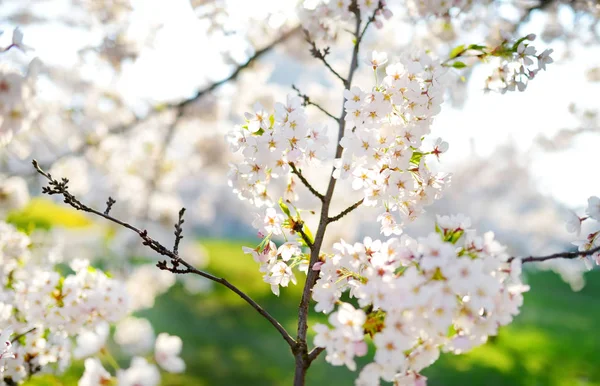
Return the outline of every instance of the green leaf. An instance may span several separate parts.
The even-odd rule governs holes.
[[[280,209],[281,207],[282,212],[286,214],[289,217],[291,217],[291,214],[289,208],[285,203],[281,197],[278,202]]]
[[[463,230],[459,230],[451,233],[450,233],[447,241],[448,241],[453,244],[457,244],[455,243],[461,238],[464,233],[464,231]]]
[[[304,223],[302,228],[304,232],[308,238],[311,243],[314,243],[314,238],[311,231],[310,230],[308,226]]]
[[[447,337],[452,338],[450,337],[454,337],[458,333],[454,325],[455,324],[451,324],[448,329]]]
[[[480,45],[474,44],[472,44],[467,47],[468,50],[474,50],[483,51],[487,49],[487,46]]]
[[[527,36],[526,36],[519,39],[514,43],[512,47],[512,51],[516,51],[518,47],[523,41],[527,40]]]
[[[414,151],[411,157],[410,163],[415,165],[419,165],[422,157],[425,154],[419,151]]]
[[[460,69],[467,67],[468,66],[464,63],[459,61],[457,61],[452,64],[452,66],[453,68]]]
[[[457,57],[463,53],[464,53],[465,49],[465,45],[459,45],[452,49],[449,55],[449,59],[452,59]]]

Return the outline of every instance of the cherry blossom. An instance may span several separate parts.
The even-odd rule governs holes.
[[[182,339],[176,336],[171,336],[165,333],[160,333],[157,338],[155,345],[155,359],[159,366],[165,370],[172,373],[179,373],[185,371],[185,364],[179,356],[181,354],[182,344]]]

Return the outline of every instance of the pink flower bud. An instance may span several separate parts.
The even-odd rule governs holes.
[[[312,268],[313,271],[320,271],[321,268],[324,263],[322,262],[318,262],[314,264]]]
[[[365,341],[358,341],[354,343],[354,352],[356,356],[361,357],[366,355],[368,351],[368,347]]]

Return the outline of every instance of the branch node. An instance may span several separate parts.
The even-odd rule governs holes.
[[[107,201],[106,204],[107,205],[105,210],[104,213],[106,215],[108,215],[113,205],[117,202],[113,198],[109,196]]]

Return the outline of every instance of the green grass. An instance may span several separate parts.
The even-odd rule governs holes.
[[[462,356],[445,355],[425,372],[429,379],[429,385],[439,386],[458,385],[512,385],[535,386],[600,385],[600,271],[586,274],[587,286],[580,292],[575,293],[552,272],[528,272],[527,277],[532,289],[525,297],[525,305],[513,324],[502,329],[499,336],[484,346]],[[139,314],[151,320],[156,332],[167,332],[181,336],[184,342],[183,355],[188,367],[184,375],[164,375],[163,385],[255,385],[259,386],[291,385],[293,375],[293,358],[285,343],[271,325],[236,295],[217,285],[210,294],[188,296],[181,287],[177,286],[168,293],[158,298],[154,308]],[[283,289],[280,299],[271,294],[269,286],[263,283],[256,264],[251,257],[241,253],[241,243],[225,241],[205,241],[204,245],[209,249],[211,262],[207,270],[214,274],[224,276],[262,305],[291,332],[295,331],[296,314],[301,290],[299,286]],[[322,355],[309,369],[307,385],[352,385],[356,375],[346,369],[327,365]],[[61,384],[74,385],[83,370],[78,365],[61,379]],[[34,384],[59,384],[47,378]],[[323,316],[312,315],[311,322],[324,320]],[[120,362],[126,366],[129,359],[123,358]]]

